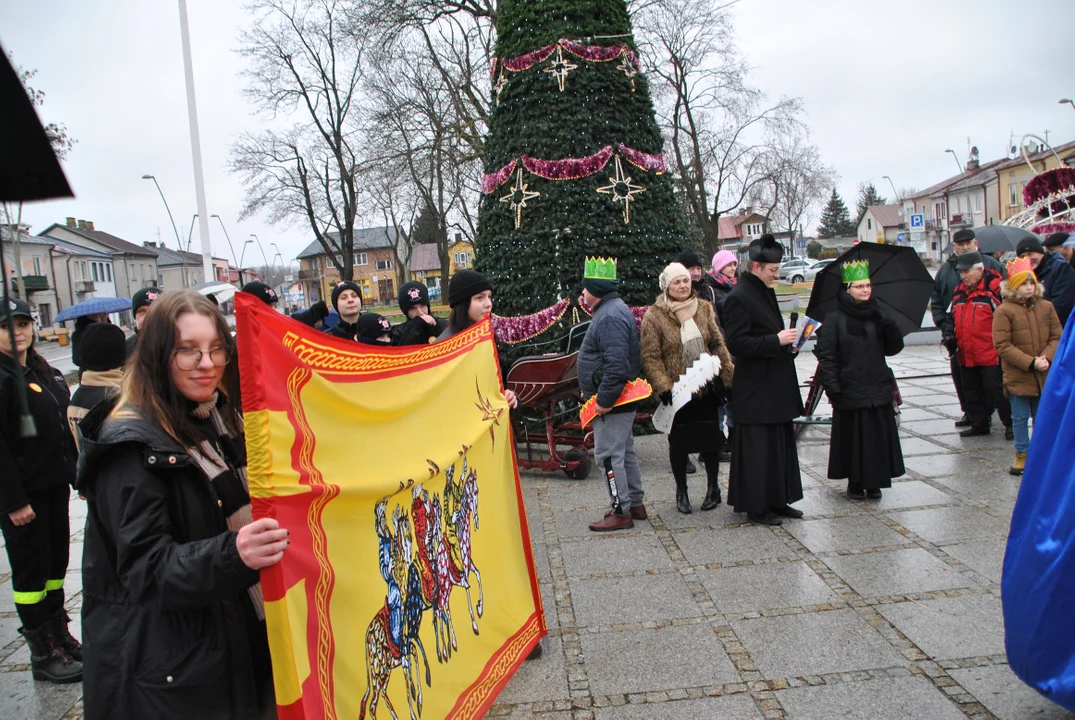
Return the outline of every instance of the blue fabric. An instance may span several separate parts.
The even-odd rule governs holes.
[[[1075,711],[1075,614],[1071,609],[1075,594],[1075,443],[1070,442],[1075,435],[1075,333],[1069,325],[1062,337],[1035,417],[1035,431],[1012,520],[1002,575],[1002,598],[1008,661],[1015,674],[1045,697],[1071,711]]]
[[[1010,401],[1014,439],[1014,445],[1016,452],[1027,452],[1030,444],[1030,437],[1028,424],[1031,417],[1036,417],[1039,404],[1039,396],[1025,396],[1009,395]]]

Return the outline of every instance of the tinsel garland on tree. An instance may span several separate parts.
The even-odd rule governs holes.
[[[658,274],[687,244],[685,217],[676,204],[670,179],[663,172],[663,139],[655,119],[648,81],[640,73],[628,12],[624,0],[546,0],[542,2],[503,0],[500,4],[494,98],[485,155],[485,174],[476,242],[476,268],[488,276],[496,289],[498,310],[512,317],[537,312],[565,297],[577,297],[586,255],[619,258],[620,293],[629,304],[645,306],[658,294]]]

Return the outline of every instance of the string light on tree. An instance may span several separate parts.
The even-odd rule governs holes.
[[[566,79],[569,72],[578,68],[578,65],[570,63],[564,59],[562,46],[557,45],[555,53],[555,59],[551,61],[550,66],[543,71],[554,77],[558,82],[560,92],[564,92]]]
[[[527,201],[540,196],[541,192],[528,191],[528,183],[523,183],[523,171],[520,167],[517,172],[516,177],[516,181],[509,194],[504,196],[499,199],[500,202],[509,203],[511,208],[515,214],[515,228],[518,229],[521,224],[521,219],[522,209],[527,207]]]
[[[630,224],[630,204],[634,199],[634,195],[644,192],[646,188],[633,184],[631,177],[624,174],[620,158],[617,154],[615,161],[615,174],[609,177],[610,185],[598,187],[596,191],[603,194],[611,194],[614,202],[623,202],[623,216],[626,224]]]

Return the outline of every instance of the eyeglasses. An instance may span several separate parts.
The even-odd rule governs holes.
[[[207,354],[195,348],[182,348],[173,352],[177,367],[181,370],[188,371],[196,369],[200,364],[204,355],[208,354],[213,365],[217,367],[222,367],[226,365],[229,359],[229,354],[226,348],[213,348]]]
[[[867,290],[872,289],[872,283],[856,283],[849,286],[852,289],[863,290]]]

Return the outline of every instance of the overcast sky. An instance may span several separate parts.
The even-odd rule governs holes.
[[[735,11],[740,48],[754,67],[752,81],[774,98],[783,95],[803,97],[814,142],[841,177],[839,190],[852,208],[858,182],[872,180],[887,198],[893,193],[881,176],[890,175],[897,186],[925,187],[956,173],[955,161],[944,149],[953,148],[965,160],[968,136],[986,161],[1006,155],[1010,134],[1048,133],[1054,145],[1075,139],[1075,109],[1056,101],[1075,96],[1075,2],[1068,0],[910,0],[882,3],[865,0],[741,0]],[[48,94],[41,115],[45,121],[63,122],[78,141],[65,166],[77,199],[38,204],[26,209],[24,219],[36,233],[70,215],[96,222],[96,227],[133,242],[161,239],[174,248],[176,239],[153,182],[140,180],[143,173],[157,176],[185,243],[196,210],[176,1],[132,0],[11,0],[0,3],[0,41],[22,66],[39,70],[35,85]],[[227,173],[228,147],[238,134],[254,125],[242,94],[241,59],[232,51],[247,15],[237,0],[188,0],[208,209],[222,216],[237,252],[252,232],[258,235],[271,261],[275,241],[287,261],[310,241],[302,226],[273,226],[256,219],[238,223],[243,191],[238,178]],[[215,219],[210,227],[214,255],[232,257]],[[253,244],[247,248],[244,266],[261,260]],[[198,228],[194,229],[194,250],[199,248]]]

